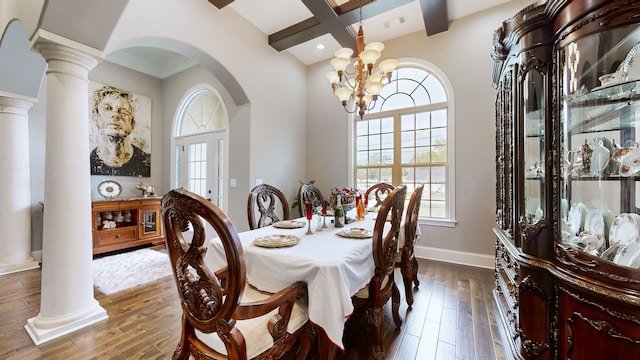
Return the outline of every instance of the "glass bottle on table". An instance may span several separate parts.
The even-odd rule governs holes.
[[[364,218],[365,210],[363,202],[362,195],[358,195],[356,198],[356,216],[357,220],[363,220]]]
[[[336,227],[340,228],[344,226],[345,221],[344,210],[342,207],[341,200],[341,195],[337,193],[336,198],[336,208],[334,209],[335,223],[335,227]]]

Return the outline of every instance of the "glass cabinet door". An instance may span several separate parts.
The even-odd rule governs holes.
[[[139,238],[144,238],[155,237],[161,235],[161,231],[160,218],[161,214],[159,209],[154,207],[155,208],[140,208],[140,217]]]
[[[640,112],[640,30],[634,25],[619,27],[581,38],[563,47],[558,54],[561,70],[559,78],[560,95],[559,101],[560,163],[560,204],[561,242],[596,257],[610,261],[618,265],[636,268],[640,267],[640,249],[639,234],[640,220],[636,187],[640,178],[640,151],[637,144]]]
[[[524,165],[525,169],[524,184],[524,213],[529,224],[537,223],[544,217],[545,201],[546,195],[544,190],[545,170],[544,154],[545,148],[544,144],[545,134],[545,101],[544,97],[545,91],[544,83],[545,79],[543,74],[536,70],[529,70],[525,76],[523,86],[523,143]]]

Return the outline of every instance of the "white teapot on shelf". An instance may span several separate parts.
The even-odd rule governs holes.
[[[571,150],[566,153],[565,160],[565,174],[568,175],[570,174],[575,176],[590,175],[591,173],[591,161],[593,150],[589,145],[587,140],[585,138],[585,143],[581,146],[579,150]]]

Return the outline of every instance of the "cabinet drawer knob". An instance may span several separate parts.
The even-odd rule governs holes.
[[[122,236],[120,234],[115,234],[117,235],[114,237],[119,238]]]

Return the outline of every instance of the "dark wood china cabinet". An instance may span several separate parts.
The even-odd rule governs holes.
[[[496,116],[496,284],[494,294],[513,357],[527,359],[624,359],[640,357],[640,193],[636,189],[640,181],[640,7],[640,1],[558,0],[532,4],[504,22],[494,33],[492,56],[494,60],[493,85],[497,89],[495,106]]]

